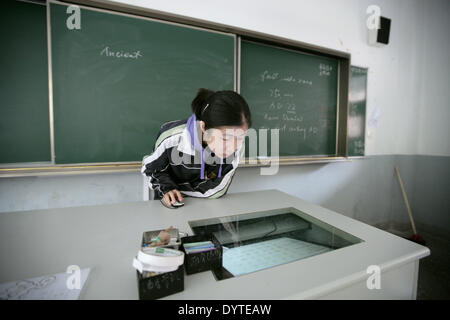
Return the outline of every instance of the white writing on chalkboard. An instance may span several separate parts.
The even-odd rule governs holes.
[[[312,138],[327,129],[328,120],[327,118],[328,106],[322,106],[319,111],[319,119],[315,119],[318,124],[309,124],[309,120],[304,118],[304,115],[300,114],[301,108],[296,105],[301,98],[292,92],[296,90],[293,86],[312,86],[312,80],[304,79],[300,75],[284,74],[267,70],[265,70],[259,74],[260,82],[269,83],[270,88],[267,88],[269,97],[267,109],[262,113],[263,119],[269,128],[265,126],[260,127],[260,129],[266,128],[271,129],[278,128],[280,132],[290,135],[294,135],[305,141]],[[322,76],[329,76],[334,67],[324,64],[320,64],[319,68]],[[288,87],[282,86],[278,86],[283,82],[288,84]]]
[[[280,130],[281,132],[296,133],[300,133],[300,137],[302,137],[304,141],[305,140],[307,139],[307,134],[311,134],[315,135],[318,134],[318,128],[314,126],[304,127],[297,125],[294,127],[287,127],[287,125],[285,124],[281,126]]]
[[[355,140],[354,142],[353,140],[354,154],[364,154],[364,141],[362,140]]]
[[[118,51],[113,51],[108,47],[110,46],[106,46],[100,53],[101,56],[113,57],[118,58],[133,59],[137,59],[143,56],[140,50],[135,51],[131,53],[130,52]]]
[[[281,91],[277,88],[273,89],[269,89],[270,93],[270,96],[276,98],[277,98],[281,96],[280,92]]]
[[[279,120],[279,116],[269,116],[266,112],[264,115],[264,119],[267,120]]]
[[[301,78],[296,78],[291,75],[285,78],[279,80],[281,81],[292,82],[300,84],[312,85],[312,81],[303,79]]]
[[[330,74],[333,69],[333,67],[325,64],[320,63],[319,66],[319,76],[330,76]]]
[[[266,69],[261,75],[261,81],[264,82],[266,80],[274,80],[278,79],[278,77],[279,73],[269,73],[268,69],[267,71]]]
[[[288,114],[287,112],[283,114],[283,120],[288,121],[299,121],[299,122],[303,121],[303,117],[301,116],[297,116],[297,114]]]
[[[264,70],[260,75],[260,78],[262,82],[268,81],[269,80],[290,82],[291,83],[303,85],[307,85],[311,86],[313,84],[311,80],[303,79],[304,78],[295,77],[292,75],[288,75],[282,78],[280,78],[280,73],[278,72],[269,72],[268,70]],[[270,96],[277,97],[276,92],[274,92],[270,94],[272,95]],[[290,96],[290,94],[287,95]]]

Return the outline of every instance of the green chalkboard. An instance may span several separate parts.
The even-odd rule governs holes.
[[[241,44],[241,77],[240,92],[250,105],[255,129],[279,129],[279,156],[312,156],[321,155],[332,156],[336,155],[337,131],[338,70],[338,60],[331,58],[308,54],[279,47],[243,40]],[[267,149],[267,155],[272,156],[270,138]],[[246,147],[247,156],[251,156],[247,142]],[[258,156],[264,156],[263,152],[258,148]]]
[[[48,67],[46,21],[46,9],[44,5],[9,0],[0,2],[0,40],[2,49],[0,51],[1,75],[0,80],[0,163],[41,162],[51,161],[48,91]]]
[[[68,14],[66,5],[50,3],[54,127],[55,163],[77,163],[139,161],[152,150],[156,136],[162,123],[169,120],[186,119],[191,115],[190,105],[198,89],[202,87],[218,90],[234,90],[234,61],[235,35],[215,32],[147,19],[84,8],[80,9],[80,29],[68,29],[67,20],[76,26],[75,16]]]
[[[351,66],[351,74],[349,92],[349,104],[350,108],[349,112],[348,129],[348,156],[364,156],[365,150],[365,132],[366,110],[366,99],[367,77],[367,69],[354,66]]]

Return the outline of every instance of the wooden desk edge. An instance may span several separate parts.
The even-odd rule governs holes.
[[[129,163],[116,163],[94,164],[50,165],[39,165],[24,167],[16,167],[12,166],[8,167],[0,167],[0,178],[24,177],[31,176],[54,176],[67,175],[90,174],[118,173],[127,172],[139,172],[142,166],[142,162],[131,162]],[[284,166],[285,165],[310,164],[337,162],[352,162],[352,159],[345,157],[308,157],[304,158],[296,157],[291,158],[280,158],[279,160],[267,159],[259,159],[254,163],[248,160],[240,162],[238,168],[259,167],[266,167],[276,165]]]

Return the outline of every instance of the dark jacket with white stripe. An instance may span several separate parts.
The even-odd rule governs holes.
[[[194,113],[189,119],[168,122],[162,125],[155,144],[152,154],[143,157],[141,173],[148,177],[148,186],[155,191],[155,199],[161,199],[166,192],[177,188],[183,195],[188,196],[206,198],[218,198],[227,193],[240,159],[244,150],[243,145],[226,159],[220,159],[200,142],[201,132],[199,123]]]

